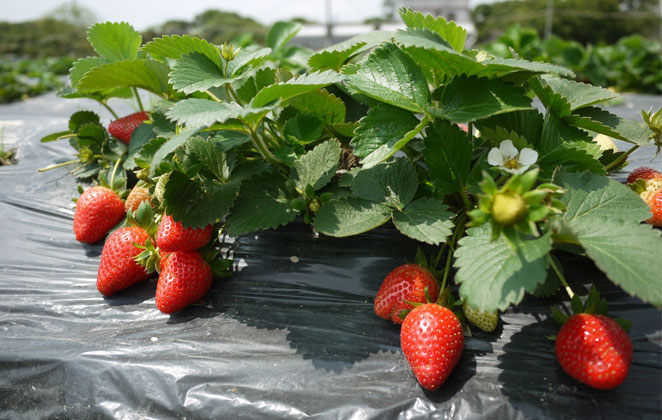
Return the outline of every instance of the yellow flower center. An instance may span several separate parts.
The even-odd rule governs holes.
[[[508,158],[504,160],[504,164],[503,166],[507,169],[518,169],[522,166],[519,162],[516,156],[512,158]]]

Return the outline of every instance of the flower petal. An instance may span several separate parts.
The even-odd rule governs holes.
[[[523,165],[527,166],[533,164],[537,161],[538,155],[538,154],[535,150],[528,148],[523,148],[520,153],[519,158],[518,160],[521,165]]]
[[[503,166],[504,162],[504,160],[503,156],[498,148],[494,147],[489,151],[487,159],[489,164],[493,166]]]
[[[529,167],[529,165],[523,165],[518,168],[510,170],[506,169],[509,172],[513,174],[520,174],[526,171]]]
[[[513,158],[517,156],[519,152],[518,150],[513,144],[511,140],[505,140],[500,143],[500,148],[499,146],[500,151],[504,158]]]

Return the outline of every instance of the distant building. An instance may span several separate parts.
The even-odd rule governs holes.
[[[396,15],[396,22],[384,22],[371,24],[344,22],[332,22],[328,24],[308,24],[304,25],[293,41],[293,43],[315,49],[319,49],[371,31],[380,30],[393,31],[406,28]],[[435,16],[442,16],[447,20],[451,20],[466,29],[468,34],[466,46],[470,47],[475,41],[477,36],[476,29],[471,19],[469,0],[401,0],[400,5]]]

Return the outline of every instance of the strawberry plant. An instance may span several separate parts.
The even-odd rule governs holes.
[[[649,113],[645,124],[621,118],[598,106],[618,96],[611,91],[571,80],[573,72],[559,65],[494,57],[484,51],[464,49],[466,30],[452,23],[403,8],[400,15],[407,28],[396,32],[376,31],[315,52],[288,46],[299,27],[282,21],[268,33],[266,46],[219,46],[194,36],[165,36],[141,45],[140,35],[126,24],[106,23],[90,27],[89,39],[98,56],[77,60],[70,72],[71,85],[62,96],[93,99],[109,109],[108,98],[133,95],[142,111],[138,89],[153,93],[149,118],[133,129],[127,144],[109,135],[96,114],[84,111],[72,115],[68,131],[47,136],[44,141],[68,138],[78,153],[77,177],[105,177],[112,167],[127,184],[135,177],[152,194],[151,202],[163,223],[177,224],[177,231],[200,232],[210,228],[235,237],[296,222],[308,223],[315,232],[339,238],[361,234],[390,222],[404,235],[438,249],[440,291],[453,284],[470,319],[490,331],[499,312],[519,303],[527,293],[545,296],[563,287],[573,296],[556,254],[566,250],[591,259],[607,278],[624,290],[657,307],[662,307],[662,290],[656,268],[662,246],[661,231],[641,222],[651,217],[648,207],[630,188],[609,177],[610,172],[623,166],[634,149],[659,143],[659,124]],[[172,260],[195,261],[197,290],[208,290],[208,272],[193,250],[173,249]],[[157,292],[161,298],[187,281],[166,263]],[[633,144],[627,152],[603,151],[591,137],[597,133]],[[159,260],[159,240],[146,240],[139,260]],[[392,302],[383,316],[400,316],[401,302]],[[429,386],[436,387],[453,367],[448,365]],[[204,233],[193,248],[218,237]],[[181,309],[181,304],[164,304],[165,312]],[[187,304],[205,293],[181,298]],[[214,258],[203,261],[216,273]]]

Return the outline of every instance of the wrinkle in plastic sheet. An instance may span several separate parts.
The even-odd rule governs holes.
[[[662,414],[662,320],[659,311],[619,290],[587,261],[564,259],[564,268],[575,289],[585,292],[593,280],[609,302],[613,315],[631,319],[634,358],[627,381],[614,391],[595,391],[570,379],[556,363],[553,342],[545,338],[559,331],[548,309],[563,302],[562,295],[545,299],[530,298],[503,314],[496,333],[477,332],[467,339],[461,360],[441,391],[427,392],[417,384],[401,352],[398,327],[373,315],[372,300],[383,278],[393,268],[414,256],[417,245],[389,226],[353,238],[316,237],[309,227],[299,224],[238,238],[234,244],[236,263],[232,279],[216,280],[209,294],[198,304],[171,316],[161,314],[154,305],[155,281],[144,283],[106,299],[96,291],[96,272],[102,245],[77,244],[71,231],[76,183],[64,168],[40,174],[36,169],[70,159],[71,150],[66,143],[38,143],[41,136],[66,127],[66,115],[87,103],[74,102],[66,106],[49,96],[4,108],[0,116],[7,138],[19,145],[19,164],[0,169],[0,418],[183,418],[282,419],[301,418],[341,419],[490,418],[524,419],[659,418]],[[633,167],[648,163],[643,153]]]

